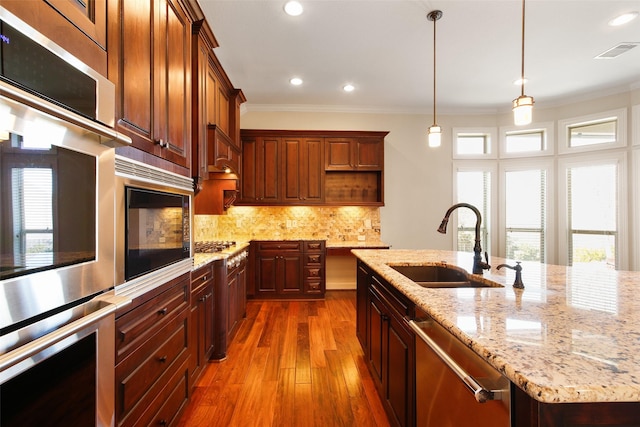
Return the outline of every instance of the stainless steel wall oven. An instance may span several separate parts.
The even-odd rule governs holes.
[[[114,426],[114,318],[116,309],[129,301],[115,295],[115,155],[113,147],[132,142],[114,130],[114,85],[0,6],[0,426],[85,425]]]

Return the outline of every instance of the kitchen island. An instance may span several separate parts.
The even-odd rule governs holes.
[[[513,288],[514,272],[510,270],[496,270],[496,266],[503,263],[515,265],[508,260],[492,257],[488,262],[494,267],[481,278],[499,286],[480,288],[423,288],[389,266],[448,264],[471,270],[473,254],[438,250],[353,250],[354,255],[377,276],[387,282],[507,378],[531,399],[529,410],[540,422],[533,420],[525,425],[553,425],[542,421],[544,417],[565,420],[561,425],[640,425],[640,384],[640,299],[636,287],[640,280],[640,273],[596,270],[589,267],[569,267],[523,262],[522,277],[525,289]],[[600,421],[598,417],[607,420],[606,412],[620,414],[614,422]],[[567,415],[569,411],[583,415]]]

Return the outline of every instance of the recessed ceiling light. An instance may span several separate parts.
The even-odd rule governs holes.
[[[608,25],[613,26],[620,26],[625,24],[631,21],[637,17],[638,15],[638,11],[635,11],[631,12],[625,13],[614,18],[608,22]]]
[[[351,92],[356,88],[351,84],[347,84],[343,86],[343,90],[346,92]]]
[[[304,81],[300,78],[296,77],[290,79],[290,84],[295,85],[293,86],[298,86],[302,84],[303,82]]]
[[[298,16],[302,14],[303,12],[303,8],[302,4],[297,1],[289,1],[284,5],[284,9],[287,14],[291,16]]]

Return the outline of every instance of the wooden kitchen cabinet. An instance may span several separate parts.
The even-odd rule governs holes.
[[[247,294],[254,298],[323,298],[325,291],[325,242],[320,240],[297,241],[252,241],[251,264],[248,269],[254,273],[253,280],[247,281],[250,283]]]
[[[404,324],[404,317],[413,318],[414,305],[384,280],[378,277],[362,262],[358,260],[356,315],[356,333],[361,343],[369,369],[391,424],[395,426],[415,426],[415,340],[413,332]]]
[[[226,326],[227,339],[227,343],[231,342],[236,334],[241,323],[246,314],[246,282],[247,258],[241,255],[230,257],[227,261],[227,285],[228,289],[227,296],[227,305],[228,309]]]
[[[190,388],[193,388],[202,372],[204,367],[214,351],[214,311],[215,307],[214,292],[214,288],[215,284],[213,270],[213,263],[208,264],[199,268],[191,273],[191,299],[190,322],[190,334],[189,332],[191,353],[190,368]]]
[[[241,167],[242,173],[240,184],[240,198],[237,204],[279,204],[281,199],[280,192],[280,169],[279,164],[281,147],[280,146],[280,138],[276,137],[247,136],[242,135],[242,150]]]
[[[362,170],[382,170],[384,154],[383,139],[368,137],[354,137],[352,138],[326,138],[325,143],[325,166],[326,170],[341,171],[347,170],[351,171]]]
[[[192,74],[193,84],[192,147],[192,173],[197,193],[203,186],[203,182],[211,177],[211,173],[217,176],[229,168],[234,175],[239,175],[241,149],[239,131],[240,106],[247,100],[241,90],[234,87],[212,50],[219,46],[206,20],[199,20],[193,24],[193,53]]]
[[[189,311],[190,274],[186,273],[134,299],[131,305],[125,307],[116,313],[116,400],[115,405],[117,426],[159,425],[175,425],[187,402],[189,394]]]
[[[79,1],[73,0],[37,0],[33,1],[17,0],[2,0],[2,6],[84,63],[104,76],[107,76],[107,0],[100,0]]]
[[[116,107],[117,129],[131,137],[134,148],[175,165],[175,171],[188,176],[191,162],[191,29],[192,20],[182,0],[115,0],[108,3],[110,12],[109,37],[109,75],[116,84]],[[150,162],[163,167],[164,163],[138,153],[131,146],[116,149],[119,154]]]
[[[348,205],[379,206],[384,204],[384,139],[386,132],[256,130],[243,129],[240,133],[242,142],[242,157],[240,198],[237,204],[244,205]]]

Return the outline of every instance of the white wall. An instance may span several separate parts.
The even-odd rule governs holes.
[[[426,146],[426,131],[433,121],[432,115],[309,112],[277,112],[253,111],[249,108],[241,117],[241,128],[246,129],[271,129],[352,130],[390,131],[385,140],[385,206],[380,209],[382,240],[396,248],[418,249],[422,248],[451,249],[453,244],[452,234],[442,235],[436,232],[444,213],[452,203],[452,176],[451,131],[453,127],[497,127],[511,124],[511,114],[467,115],[440,115],[437,122],[445,131],[441,148],[431,149]],[[640,90],[544,108],[537,105],[534,111],[535,122],[555,121],[625,107],[629,109],[629,132],[631,128],[631,106],[640,103]]]

